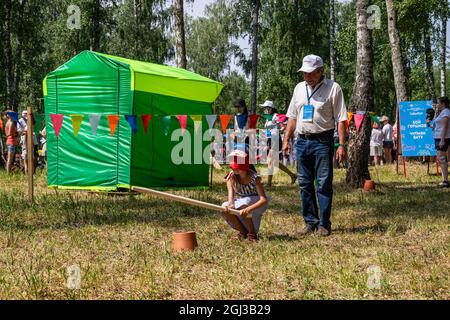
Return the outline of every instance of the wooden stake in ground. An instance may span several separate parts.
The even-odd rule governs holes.
[[[28,194],[30,202],[33,203],[34,201],[33,175],[34,171],[34,163],[33,159],[34,155],[33,134],[33,130],[32,115],[31,107],[27,107],[27,129],[26,136],[27,142],[26,146],[27,152],[27,156],[25,160],[28,164]]]
[[[151,189],[139,187],[131,187],[131,190],[142,193],[146,193],[154,195],[158,197],[183,203],[194,206],[201,207],[215,211],[220,212],[225,212],[225,208],[221,207],[221,206],[208,203],[176,195]],[[241,211],[234,209],[229,209],[229,213],[239,216]],[[251,214],[246,216],[250,219]]]

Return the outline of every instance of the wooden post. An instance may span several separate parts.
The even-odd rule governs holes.
[[[402,156],[403,165],[404,169],[404,176],[406,179],[406,157]]]
[[[34,196],[33,181],[34,167],[34,163],[33,159],[34,155],[33,133],[32,112],[31,107],[27,107],[27,129],[26,136],[27,142],[26,146],[27,152],[27,158],[24,160],[27,161],[28,167],[28,196],[31,203],[34,203]]]

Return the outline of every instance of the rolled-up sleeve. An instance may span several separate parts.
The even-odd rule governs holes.
[[[287,118],[297,120],[298,112],[297,93],[298,89],[298,85],[297,85],[294,90],[294,92],[289,106],[288,110],[286,114]]]
[[[340,86],[336,84],[335,92],[334,93],[332,97],[334,118],[338,122],[348,121],[348,116],[347,109],[345,104],[343,92]]]

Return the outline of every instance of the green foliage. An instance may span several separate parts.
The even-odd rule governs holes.
[[[305,55],[312,53],[323,56],[328,73],[329,60],[328,25],[329,7],[328,0],[261,0],[258,80],[258,101],[274,100],[280,112],[284,112],[289,104],[294,87],[303,77],[296,73]],[[13,1],[11,39],[14,64],[17,60],[16,50],[19,37],[23,47],[22,58],[18,63],[20,74],[20,110],[29,104],[42,112],[42,81],[46,74],[71,58],[80,51],[90,49],[93,26],[93,0],[54,0],[51,5],[43,5],[37,0],[27,0],[23,20],[19,21],[18,13],[19,1]],[[186,17],[186,40],[189,69],[200,74],[225,83],[225,88],[217,103],[217,111],[232,112],[231,103],[238,95],[250,102],[249,77],[251,66],[249,53],[237,45],[244,39],[251,45],[251,16],[253,4],[251,0],[216,0],[207,6],[204,16],[199,18]],[[100,0],[99,23],[99,51],[131,58],[159,63],[170,63],[174,57],[172,18],[172,2],[168,0]],[[434,60],[438,60],[440,16],[449,12],[446,0],[395,0],[406,70],[409,92],[412,99],[427,99],[423,36],[424,27],[429,20]],[[337,81],[343,89],[348,104],[355,80],[356,42],[356,24],[355,1],[345,2],[336,1],[336,35]],[[373,30],[375,94],[375,113],[393,116],[395,93],[387,28],[387,15],[384,0],[372,0],[381,10],[381,28]],[[0,109],[5,108],[6,94],[4,36],[0,52]],[[67,25],[69,4],[75,4],[81,8],[81,30],[68,30]],[[5,21],[5,6],[0,5],[0,21]],[[0,23],[0,33],[4,35],[5,23]],[[437,92],[439,87],[439,78],[435,76]]]

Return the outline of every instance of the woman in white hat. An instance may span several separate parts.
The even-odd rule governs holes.
[[[297,179],[297,174],[292,172],[281,162],[282,158],[282,149],[281,151],[282,141],[281,134],[283,130],[282,125],[279,120],[278,114],[273,102],[274,101],[267,100],[262,104],[260,105],[263,110],[264,115],[267,115],[265,125],[266,132],[268,136],[267,139],[267,144],[270,150],[268,158],[269,168],[269,172],[272,172],[273,168],[273,158],[275,155],[272,149],[272,136],[278,136],[279,141],[278,156],[280,161],[278,167],[283,171],[288,174],[291,178],[291,183],[294,184]],[[271,186],[272,184],[273,175],[268,175],[268,186]]]

